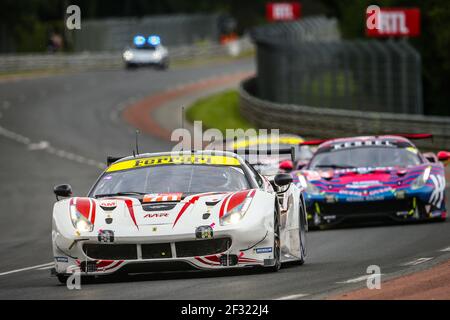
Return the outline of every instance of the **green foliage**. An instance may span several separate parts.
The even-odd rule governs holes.
[[[187,119],[191,121],[203,121],[203,128],[216,128],[220,130],[224,133],[226,129],[238,129],[240,128],[246,130],[253,127],[241,116],[238,101],[238,93],[236,90],[232,90],[217,94],[216,94],[198,101],[188,108],[186,115]]]

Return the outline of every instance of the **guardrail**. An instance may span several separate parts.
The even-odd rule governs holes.
[[[97,53],[89,52],[73,54],[32,54],[10,55],[0,55],[0,72],[10,72],[40,70],[59,69],[74,69],[111,68],[123,66],[122,52],[118,51],[116,52],[105,52]],[[235,55],[253,49],[253,45],[247,37],[225,45],[215,44],[205,44],[190,46],[182,46],[168,49],[171,61],[179,61],[218,56]]]
[[[256,95],[256,83],[254,77],[241,83],[239,90],[240,102],[240,107],[242,115],[259,128],[279,128],[281,132],[298,134],[306,137],[325,138],[332,138],[359,135],[368,135],[398,133],[430,133],[434,135],[433,140],[421,140],[416,142],[418,147],[430,150],[450,149],[450,117],[443,117],[372,112],[326,108],[275,103],[260,99]]]

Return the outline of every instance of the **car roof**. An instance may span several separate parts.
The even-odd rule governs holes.
[[[354,142],[379,141],[387,141],[407,144],[412,147],[416,146],[408,139],[404,137],[392,135],[378,135],[376,136],[360,136],[354,137],[340,138],[328,140],[323,143],[319,145],[318,150],[324,148],[330,147],[339,144],[350,143]]]
[[[151,157],[172,156],[178,156],[197,155],[195,156],[208,155],[222,156],[231,157],[236,159],[242,164],[246,163],[238,154],[231,152],[227,151],[213,150],[194,150],[190,151],[176,151],[168,152],[148,153],[144,153],[133,156],[134,155],[121,158],[111,164],[116,164],[122,162],[130,160],[137,160]]]

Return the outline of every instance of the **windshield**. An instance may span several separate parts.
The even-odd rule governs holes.
[[[91,196],[111,195],[123,193],[149,194],[158,193],[179,193],[188,194],[210,192],[228,192],[249,189],[249,183],[242,169],[234,166],[179,165],[161,165],[129,170],[106,173],[102,176],[95,187],[91,192]]]
[[[355,148],[336,150],[320,153],[318,154],[311,160],[310,169],[328,168],[356,168],[379,167],[393,167],[400,166],[404,167],[417,165],[421,163],[420,157],[418,155],[416,149],[376,147],[358,147],[360,148]]]

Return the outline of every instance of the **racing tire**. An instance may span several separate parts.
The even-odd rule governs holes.
[[[69,277],[68,275],[61,274],[57,274],[57,278],[60,283],[65,285],[66,284]]]
[[[302,204],[299,213],[299,230],[300,250],[300,259],[296,261],[295,262],[296,265],[303,265],[305,262],[306,255],[307,253],[306,240],[307,226],[307,222],[305,218],[304,208]]]
[[[268,267],[268,270],[272,272],[278,272],[281,267],[281,250],[280,231],[280,227],[279,216],[278,212],[275,212],[274,217],[274,247],[273,245],[274,258],[275,262],[273,266]]]

